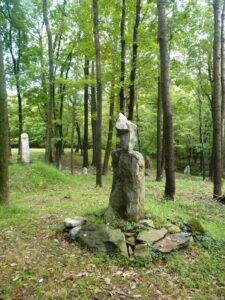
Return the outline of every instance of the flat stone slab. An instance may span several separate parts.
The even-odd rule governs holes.
[[[135,246],[134,253],[135,258],[141,258],[145,259],[149,257],[149,246],[146,244],[138,244]]]
[[[87,224],[89,225],[84,225],[77,235],[76,239],[81,245],[85,246],[91,250],[99,251],[104,252],[108,254],[117,253],[119,253],[124,256],[128,257],[127,246],[126,247],[125,237],[123,233],[122,233],[120,229],[113,229],[104,224]]]
[[[153,249],[156,251],[164,253],[168,253],[174,250],[184,248],[188,246],[192,234],[188,233],[181,232],[181,233],[170,234],[168,235],[163,239],[159,241],[153,245]]]
[[[152,227],[152,229],[141,231],[137,237],[137,240],[141,242],[147,243],[147,244],[151,245],[156,242],[162,239],[167,234],[167,230],[165,228],[159,229],[161,230],[153,229]]]
[[[73,228],[78,226],[82,226],[82,225],[86,224],[87,220],[86,218],[79,216],[77,216],[73,218],[67,218],[64,220],[64,224],[66,228]]]

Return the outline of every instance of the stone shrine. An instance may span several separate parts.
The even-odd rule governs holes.
[[[145,180],[145,162],[141,153],[133,150],[134,147],[137,140],[137,126],[128,120],[124,115],[120,113],[116,126],[117,133],[120,139],[120,148],[119,148],[112,152],[113,182],[109,202],[109,206],[106,212],[106,217],[110,217],[111,213],[123,219],[136,222],[144,217]]]
[[[25,164],[29,164],[30,162],[30,155],[29,142],[29,138],[27,133],[22,133],[21,136],[21,143],[20,156],[21,162]]]

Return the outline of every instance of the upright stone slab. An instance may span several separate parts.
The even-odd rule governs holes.
[[[29,164],[30,162],[30,154],[29,143],[29,139],[28,134],[24,133],[22,133],[21,136],[21,145],[20,154],[21,162],[25,164]]]
[[[112,213],[126,220],[133,221],[137,221],[144,218],[145,180],[145,162],[141,153],[133,150],[135,143],[137,140],[137,126],[126,119],[124,115],[120,114],[116,126],[117,132],[120,139],[120,148],[112,152],[113,181],[108,210],[105,215]]]

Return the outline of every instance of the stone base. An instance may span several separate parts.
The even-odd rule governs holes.
[[[65,220],[61,229],[67,239],[76,244],[79,244],[93,251],[99,251],[108,254],[119,254],[125,257],[146,259],[150,258],[150,252],[153,250],[157,252],[168,253],[175,250],[188,247],[190,241],[191,235],[190,233],[182,232],[171,234],[165,228],[155,229],[148,226],[151,225],[154,227],[154,223],[150,224],[144,222],[147,220],[142,220],[137,223],[139,230],[125,231],[119,228],[115,228],[106,224],[96,224],[91,220],[77,216],[77,217],[64,219]]]
[[[110,213],[115,213],[115,215],[123,219],[136,222],[144,217],[144,209],[145,187],[145,163],[142,154],[136,151],[127,151],[119,149],[112,152],[113,181],[111,193],[109,203],[109,209]]]

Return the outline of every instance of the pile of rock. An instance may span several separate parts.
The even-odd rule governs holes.
[[[91,250],[104,252],[104,253],[109,254],[118,253],[126,257],[135,258],[148,258],[150,254],[150,249],[157,252],[168,253],[174,250],[180,249],[188,246],[190,241],[191,235],[190,233],[182,232],[179,227],[173,224],[168,224],[165,228],[155,229],[153,221],[150,219],[145,219],[138,222],[140,232],[122,232],[121,229],[116,229],[106,224],[100,224],[90,223],[87,218],[76,216],[78,217],[64,219],[63,227],[63,231],[66,237],[71,241],[86,247]]]

